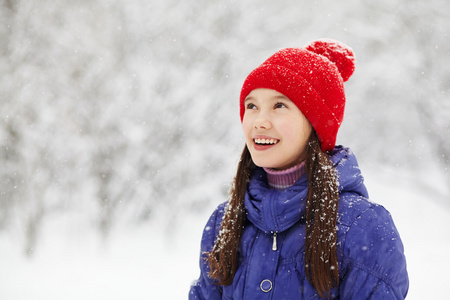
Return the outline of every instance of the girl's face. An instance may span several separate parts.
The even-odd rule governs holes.
[[[308,141],[312,130],[310,123],[294,103],[281,93],[271,89],[259,88],[249,93],[245,100],[245,111],[242,124],[243,133],[253,161],[257,166],[282,170],[287,169],[299,163],[305,159],[306,147]]]

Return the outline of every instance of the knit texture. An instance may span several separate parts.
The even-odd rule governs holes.
[[[284,189],[291,186],[295,184],[295,183],[305,172],[305,161],[288,169],[284,170],[277,170],[269,168],[264,168],[267,174],[267,179],[269,187],[276,189]]]
[[[266,88],[278,91],[293,101],[309,121],[318,135],[323,151],[330,151],[335,147],[337,132],[343,120],[345,104],[344,82],[353,74],[355,67],[355,61],[352,49],[340,42],[328,39],[324,39],[313,42],[305,48],[288,48],[278,51],[257,68],[250,73],[243,84],[240,97],[240,116],[242,121],[245,113],[244,100],[252,90],[259,88]]]

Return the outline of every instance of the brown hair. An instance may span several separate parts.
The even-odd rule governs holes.
[[[339,195],[338,190],[337,176],[328,155],[322,151],[317,135],[313,129],[307,148],[306,168],[309,183],[308,188],[306,211],[305,268],[306,275],[309,281],[316,289],[322,298],[329,297],[330,290],[339,284],[339,278],[336,243],[337,239],[336,226]],[[238,266],[238,247],[245,220],[244,198],[249,180],[255,167],[249,151],[245,145],[230,192],[230,200],[227,207],[218,237],[212,250],[208,253],[206,258],[210,268],[209,277],[218,281],[218,285],[231,285]]]

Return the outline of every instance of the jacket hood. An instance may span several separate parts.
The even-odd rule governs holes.
[[[364,184],[364,179],[361,173],[356,157],[350,148],[348,148],[341,146],[336,146],[330,154],[330,159],[337,172],[338,176],[339,190],[341,193],[346,192],[350,192],[355,193],[363,197],[368,198],[368,193],[366,188]]]
[[[266,172],[261,168],[257,167],[254,171],[248,187],[244,202],[248,220],[261,230],[267,233],[276,232],[281,232],[286,230],[305,217],[307,189],[308,189],[308,182],[306,174],[301,177],[294,185],[285,189],[273,189],[268,186]],[[364,197],[368,197],[367,191],[364,185],[362,176],[355,156],[350,149],[338,145],[330,154],[330,158],[335,169],[338,175],[339,190],[340,194],[349,192],[357,194]]]

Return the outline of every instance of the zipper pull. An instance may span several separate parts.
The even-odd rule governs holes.
[[[273,232],[273,244],[272,249],[273,251],[277,251],[277,242],[276,238],[277,236],[277,232],[275,232],[277,231]]]

